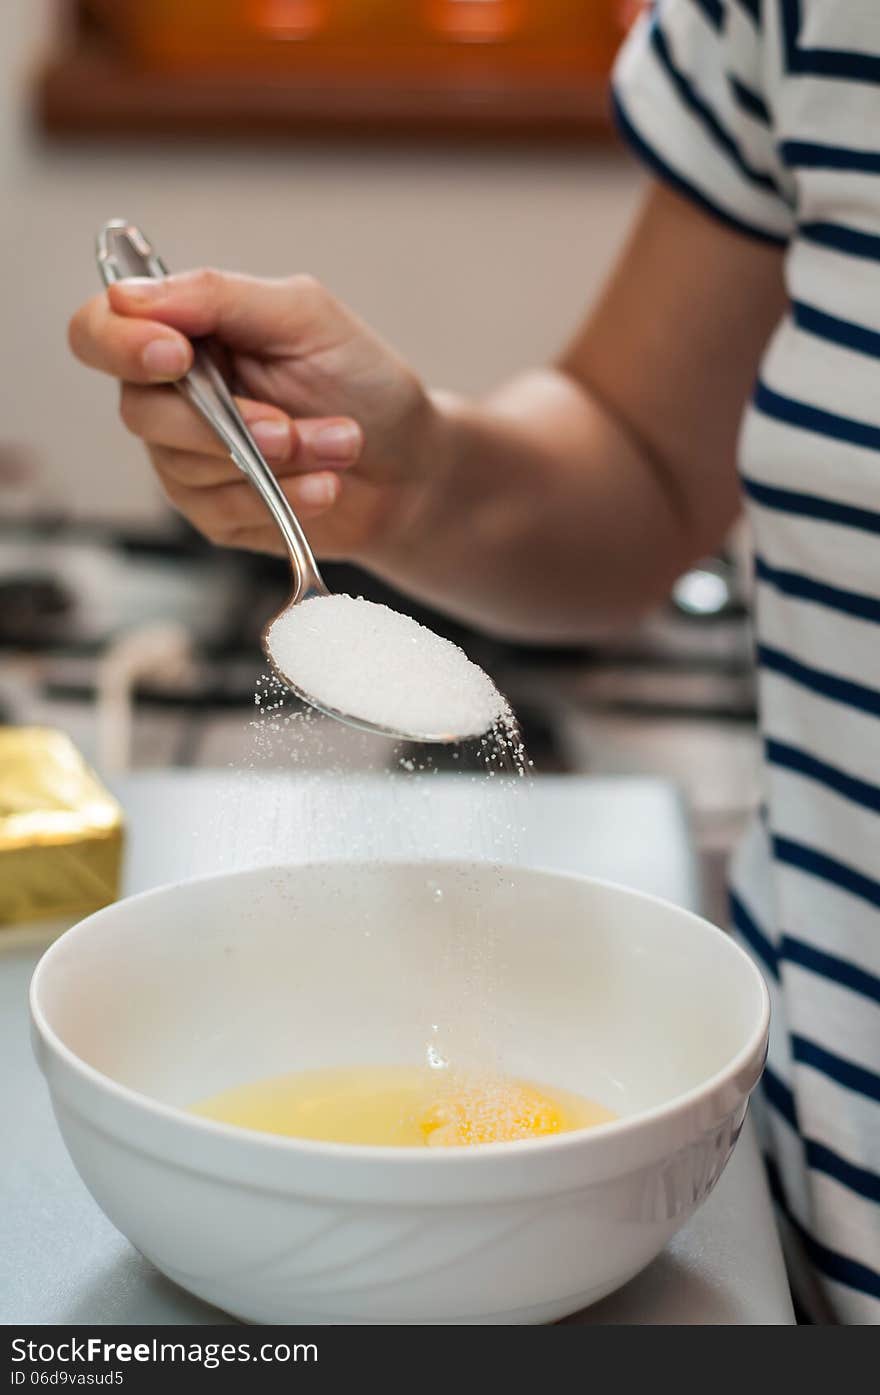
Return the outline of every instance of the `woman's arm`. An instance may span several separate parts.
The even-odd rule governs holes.
[[[729,230],[659,187],[649,198],[599,302],[556,366],[526,374],[478,404],[437,395],[436,451],[441,477],[425,497],[415,526],[386,541],[370,559],[376,570],[413,592],[497,632],[545,640],[577,640],[617,620],[631,619],[666,596],[676,577],[719,544],[739,509],[735,442],[764,344],[785,307],[781,252]]]
[[[663,597],[678,574],[719,542],[738,509],[735,448],[738,426],[764,343],[783,309],[782,253],[727,229],[672,193],[652,191],[601,300],[557,365],[524,375],[480,403],[427,393],[411,370],[347,309],[307,276],[274,283],[215,272],[189,273],[158,283],[120,283],[84,306],[71,320],[70,343],[83,361],[123,380],[121,411],[126,425],[145,441],[168,497],[207,537],[231,545],[279,552],[281,541],[261,502],[202,422],[169,385],[187,369],[192,354],[185,336],[213,333],[224,343],[243,393],[240,403],[320,555],[356,560],[412,594],[495,632],[541,640],[578,640],[601,626],[637,615]]]

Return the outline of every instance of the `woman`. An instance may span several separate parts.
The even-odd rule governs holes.
[[[526,374],[480,403],[430,391],[356,318],[307,277],[274,284],[215,272],[187,273],[160,284],[128,282],[93,300],[73,318],[70,342],[84,362],[122,379],[122,419],[145,441],[170,500],[215,542],[280,551],[275,526],[204,427],[169,386],[191,363],[186,336],[215,332],[230,351],[246,417],[322,556],[352,558],[409,592],[479,625],[520,638],[569,640],[634,617],[666,596],[677,575],[720,543],[746,495],[755,540],[756,616],[766,802],[735,862],[732,898],[734,927],[761,961],[775,999],[771,1049],[764,1087],[767,1162],[789,1241],[805,1261],[797,1281],[812,1309],[843,1321],[876,1322],[880,1316],[880,571],[880,157],[873,142],[880,116],[880,10],[872,0],[661,0],[634,31],[617,65],[615,99],[621,128],[657,178],[599,304],[556,364]],[[529,559],[543,553],[554,565],[533,570]]]

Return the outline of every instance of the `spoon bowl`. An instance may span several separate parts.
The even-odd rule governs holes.
[[[482,733],[435,733],[403,731],[345,713],[330,705],[319,701],[303,689],[286,673],[278,666],[272,656],[266,637],[274,621],[270,621],[264,628],[262,636],[262,647],[274,674],[295,697],[312,708],[323,716],[339,721],[352,728],[398,741],[407,741],[422,744],[453,744],[474,738]]]
[[[280,613],[263,629],[262,646],[276,675],[289,690],[323,714],[356,728],[392,739],[431,744],[444,744],[475,740],[493,728],[512,733],[510,708],[487,675],[450,641],[439,637],[410,617],[373,602],[345,594],[327,595],[312,593]],[[315,611],[312,602],[319,598],[324,603]]]

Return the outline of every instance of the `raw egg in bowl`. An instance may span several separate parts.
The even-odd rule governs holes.
[[[50,947],[37,967],[30,992],[35,1048],[68,1149],[84,1181],[107,1216],[158,1269],[194,1294],[247,1321],[280,1323],[518,1323],[551,1321],[602,1297],[644,1268],[712,1190],[730,1157],[766,1053],[769,1006],[761,973],[727,936],[692,913],[624,888],[571,875],[481,863],[332,863],[215,875],[136,896],[91,915]]]

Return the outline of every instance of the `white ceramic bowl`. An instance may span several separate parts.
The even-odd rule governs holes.
[[[87,918],[47,950],[30,989],[35,1046],[68,1149],[83,1179],[104,1212],[147,1258],[184,1288],[246,1320],[272,1322],[542,1322],[574,1311],[618,1287],[648,1263],[709,1193],[730,1156],[767,1049],[768,995],[758,970],[724,934],[682,909],[619,887],[549,872],[460,863],[359,865],[335,863],[214,876],[133,897]],[[485,1020],[486,1008],[472,985],[482,977],[496,984],[488,1015],[507,1071],[595,1097],[624,1117],[591,1131],[469,1149],[401,1150],[326,1144],[256,1134],[192,1116],[183,1106],[229,1086],[300,1067],[422,1062],[432,1023],[453,1032]]]

